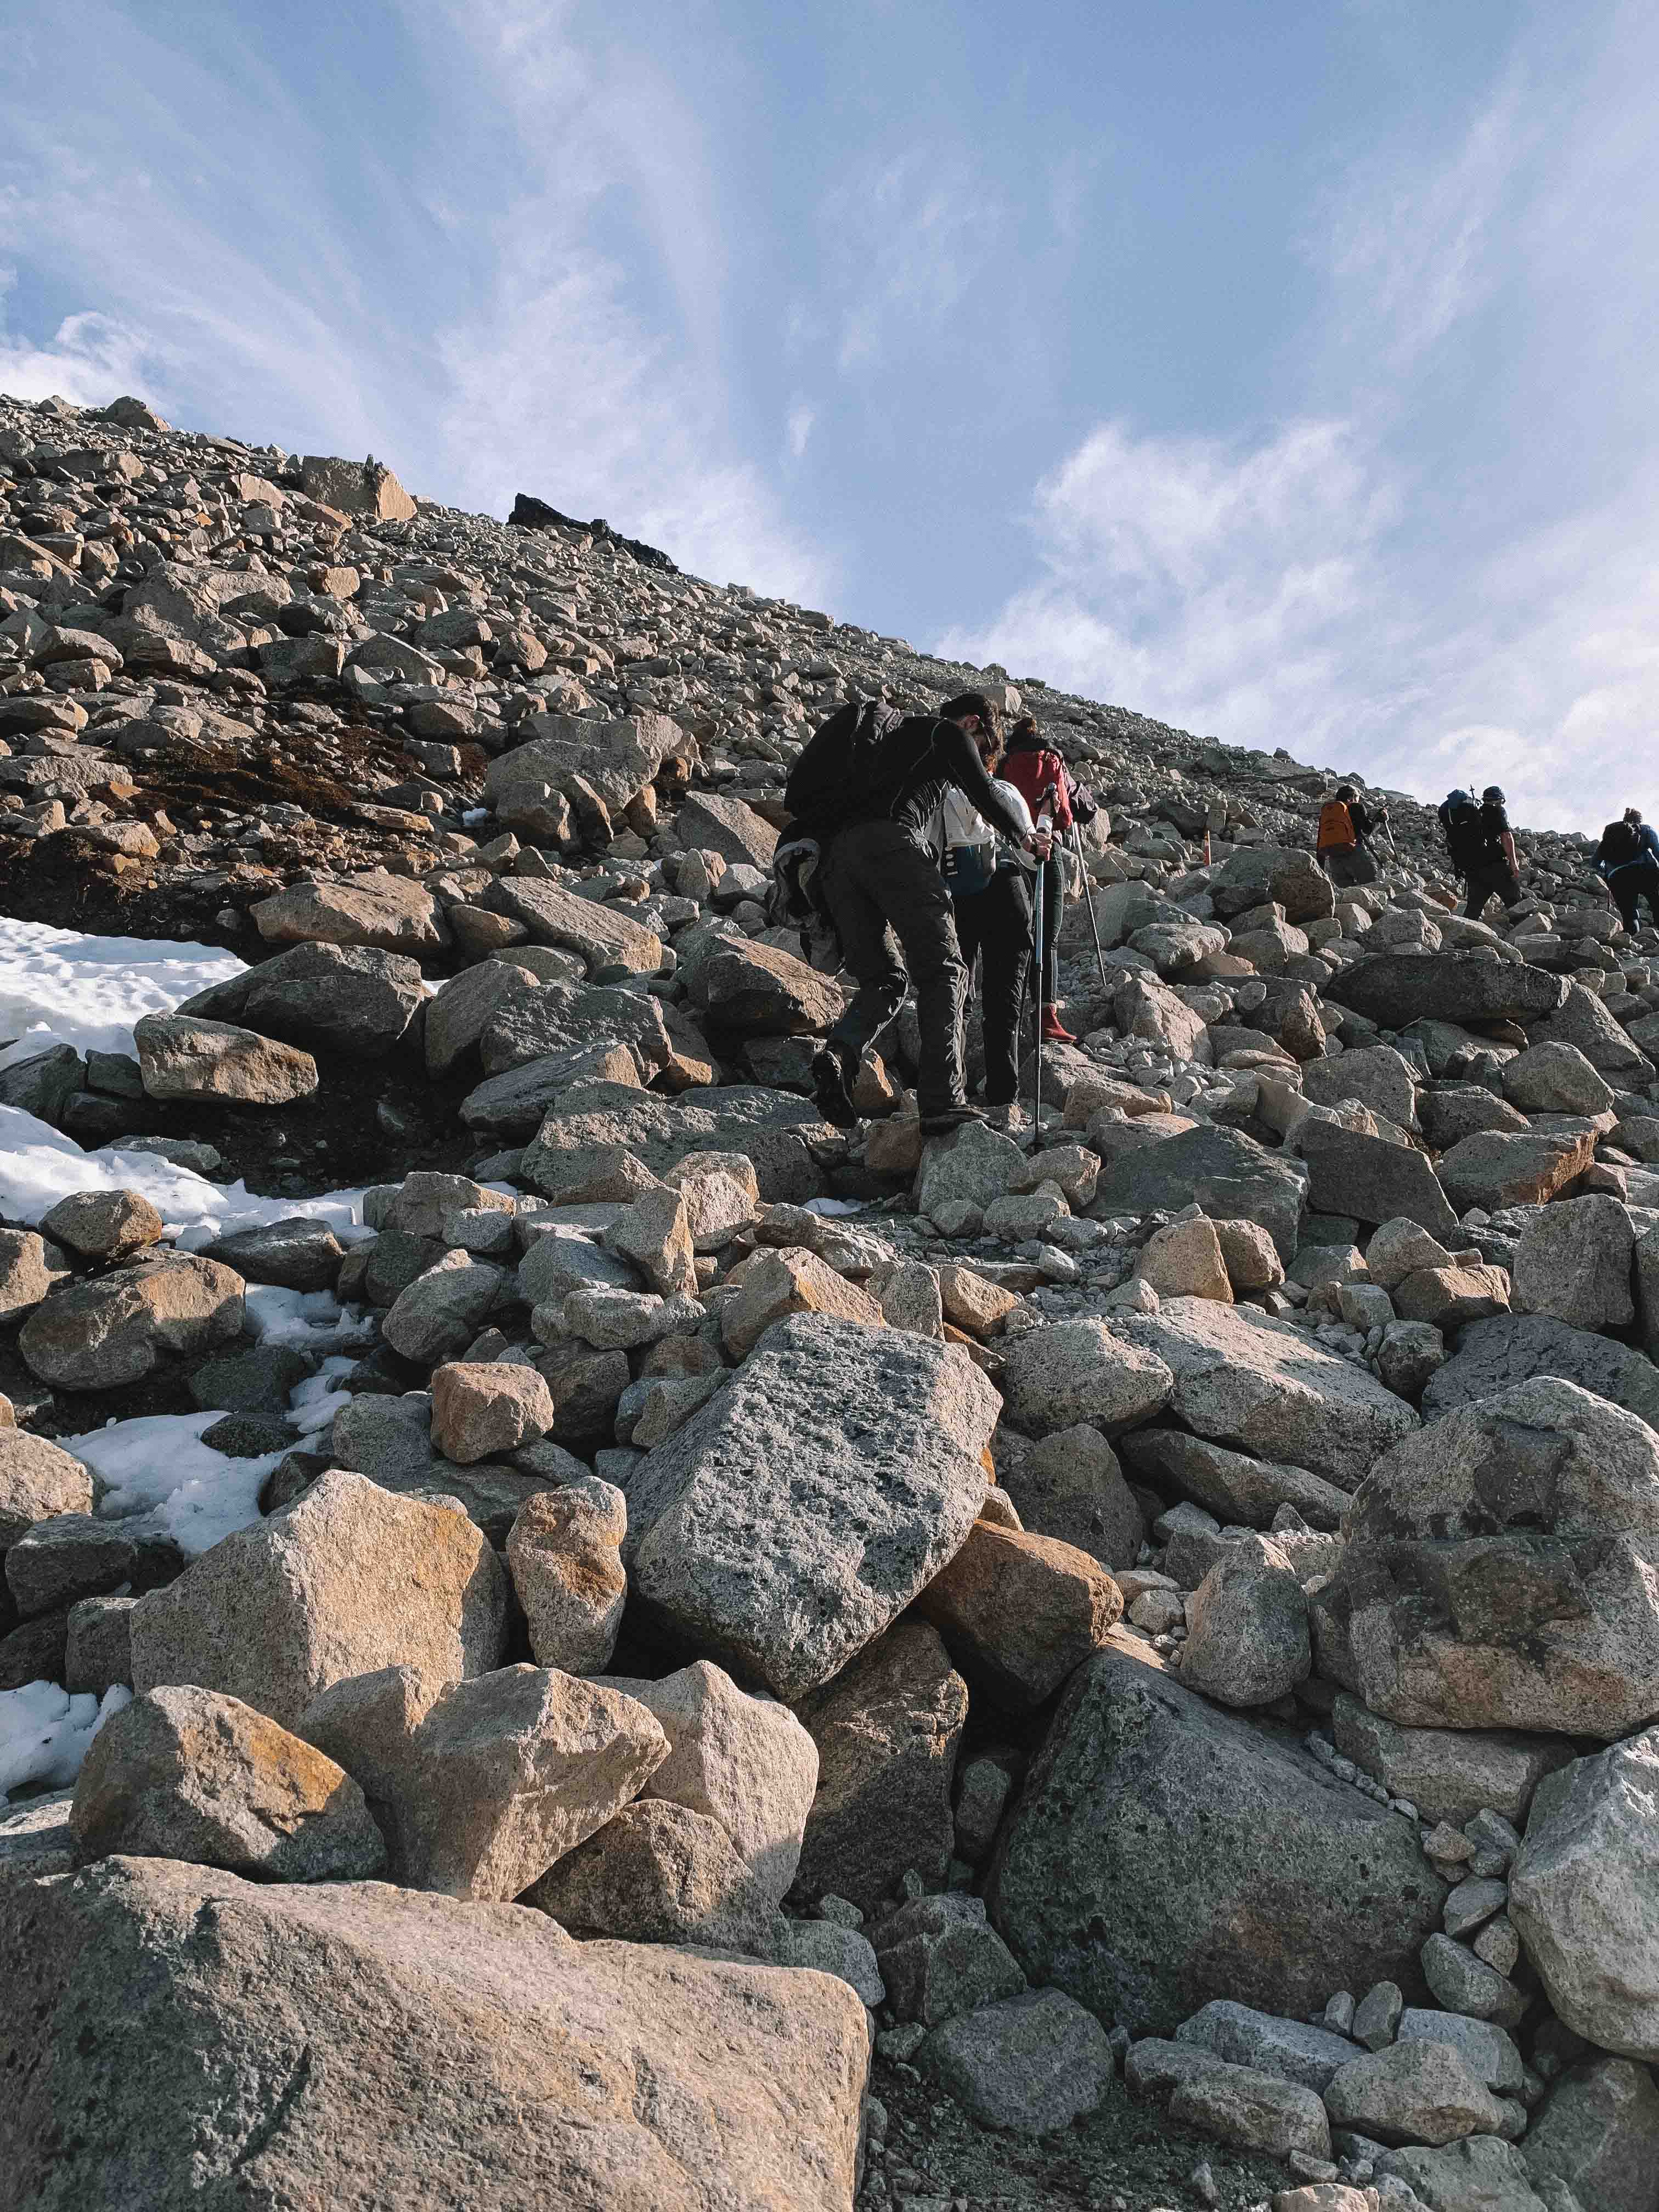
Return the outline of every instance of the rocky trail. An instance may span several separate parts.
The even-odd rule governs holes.
[[[1522,899],[1491,924],[1462,919],[1428,806],[1388,793],[1396,848],[1376,884],[1334,890],[1310,849],[1331,775],[680,574],[653,550],[526,497],[508,526],[414,500],[385,468],[174,432],[135,399],[97,411],[0,401],[0,2208],[625,2206],[631,2212],[1659,2211],[1659,938],[1624,933],[1576,836],[1522,832]],[[764,914],[788,763],[845,698],[931,705],[972,685],[1029,710],[1101,801],[1061,942],[1067,1045],[1045,1054],[1039,1123],[921,1139],[912,1021],[860,1076],[854,1129],[819,1120],[809,1062],[845,996]]]

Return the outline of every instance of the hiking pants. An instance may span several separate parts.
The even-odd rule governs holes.
[[[1353,847],[1326,847],[1317,854],[1318,863],[1337,887],[1352,887],[1374,883],[1377,878],[1379,872],[1374,859],[1364,848],[1357,845]]]
[[[1646,897],[1651,920],[1659,924],[1659,865],[1649,859],[1627,864],[1613,871],[1607,880],[1626,929],[1633,933],[1638,930],[1638,899]]]
[[[1472,870],[1467,878],[1468,898],[1464,912],[1466,918],[1480,920],[1491,898],[1496,894],[1507,908],[1520,897],[1521,888],[1518,876],[1510,871],[1506,862],[1500,860]]]
[[[1031,894],[1023,869],[998,868],[987,889],[956,900],[956,925],[967,975],[971,982],[976,956],[983,962],[981,984],[986,1069],[986,1099],[992,1108],[1012,1103],[1018,1097],[1019,1017],[1024,981],[1030,958],[1033,923]]]
[[[1065,910],[1066,872],[1061,853],[1057,844],[1043,865],[1043,942],[1041,951],[1042,1000],[1046,1006],[1058,1003],[1058,939]]]
[[[921,1056],[917,1086],[919,1109],[925,1117],[965,1103],[962,1034],[968,974],[959,949],[950,895],[934,855],[900,823],[884,819],[851,825],[835,836],[821,872],[822,895],[840,934],[846,966],[858,984],[856,997],[830,1033],[830,1042],[857,1055],[876,1043],[897,1017],[911,984],[917,1000]],[[893,949],[896,936],[903,959]]]

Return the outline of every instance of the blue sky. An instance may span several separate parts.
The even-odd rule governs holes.
[[[665,544],[684,565],[1211,732],[1433,793],[1468,778],[1504,782],[1523,819],[1593,827],[1630,800],[1659,815],[1659,453],[1652,432],[1659,266],[1659,12],[1610,0],[1542,7],[1443,0],[1041,0],[1024,9],[942,0],[144,0],[143,6],[10,0],[0,89],[0,389],[92,400],[141,390],[176,422],[306,449],[377,453],[422,493],[501,514],[520,488]]]

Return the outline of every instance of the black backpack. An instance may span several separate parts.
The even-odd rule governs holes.
[[[905,718],[899,711],[875,701],[853,701],[841,708],[816,732],[793,764],[785,784],[785,803],[800,833],[823,841],[854,820],[880,815],[882,786],[896,782],[890,768],[884,768],[882,749]]]
[[[1617,867],[1638,859],[1641,850],[1641,842],[1636,829],[1626,822],[1620,820],[1607,823],[1601,839],[1600,858],[1608,866]]]
[[[1487,838],[1480,811],[1464,793],[1455,793],[1437,810],[1446,836],[1449,854],[1455,866],[1462,871],[1481,866],[1486,856]]]

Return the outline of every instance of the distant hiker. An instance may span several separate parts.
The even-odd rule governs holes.
[[[1026,714],[1011,726],[1002,775],[1021,793],[1034,822],[1046,812],[1058,832],[1057,846],[1069,836],[1073,822],[1073,796],[1075,789],[1060,753],[1044,744],[1035,717]],[[1066,872],[1062,852],[1056,848],[1043,863],[1043,943],[1041,951],[1042,1021],[1044,1039],[1065,1043],[1077,1041],[1060,1020],[1058,1000],[1058,939],[1065,908]]]
[[[984,1116],[966,1103],[963,1063],[963,1019],[967,980],[948,890],[927,835],[947,789],[959,791],[1004,836],[1046,858],[1047,841],[1038,841],[991,785],[974,740],[981,730],[1000,737],[1000,714],[983,693],[969,692],[946,702],[938,714],[904,716],[868,702],[849,702],[817,732],[791,770],[784,796],[801,835],[817,840],[823,854],[817,884],[859,990],[811,1065],[816,1096],[825,1117],[842,1127],[856,1120],[852,1092],[860,1058],[895,1022],[913,983],[921,1034],[918,1099],[924,1133],[938,1134]]]
[[[1355,785],[1343,782],[1322,807],[1318,822],[1316,859],[1335,885],[1347,887],[1376,882],[1380,870],[1369,848],[1379,822],[1360,801]]]
[[[1485,788],[1478,806],[1468,790],[1451,791],[1438,811],[1453,867],[1465,883],[1468,895],[1464,913],[1467,918],[1480,919],[1492,896],[1497,895],[1507,907],[1518,901],[1521,890],[1516,848],[1502,790],[1494,785]]]
[[[980,963],[987,1107],[992,1125],[1009,1129],[1023,1125],[1018,1098],[1019,1018],[1032,952],[1033,911],[1029,869],[1016,847],[998,839],[996,832],[963,794],[947,790],[942,802],[939,824],[945,879],[954,902],[957,931],[970,989],[976,960]],[[1012,782],[997,777],[1001,750],[999,740],[981,729],[976,742],[994,788],[1029,828],[1030,818],[1023,794]]]
[[[1659,926],[1659,840],[1651,826],[1644,823],[1638,809],[1627,808],[1620,821],[1607,824],[1591,862],[1604,877],[1626,930],[1634,933],[1638,927],[1638,901],[1646,897],[1650,921]]]

